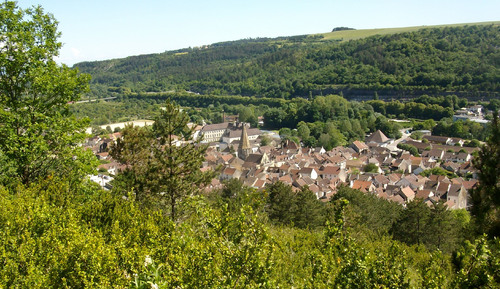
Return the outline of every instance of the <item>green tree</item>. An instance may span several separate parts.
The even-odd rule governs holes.
[[[268,202],[267,212],[270,219],[277,223],[285,225],[292,225],[301,228],[314,228],[323,225],[325,213],[325,207],[312,191],[306,187],[301,188],[301,190],[294,192],[290,186],[282,182],[277,182],[267,186],[266,188],[269,197]]]
[[[151,149],[153,142],[152,132],[150,127],[142,127],[127,125],[122,131],[121,137],[117,141],[111,148],[110,155],[115,159],[125,165],[125,169],[115,176],[114,189],[123,193],[133,191],[135,195],[136,200],[142,203],[147,203],[155,192],[153,190],[152,181],[149,177],[150,163],[153,161],[151,157]]]
[[[389,202],[374,195],[364,193],[358,190],[353,189],[346,186],[340,186],[336,194],[332,196],[330,203],[333,203],[340,199],[345,199],[349,201],[348,207],[345,213],[345,221],[348,226],[354,229],[353,231],[358,232],[371,231],[377,236],[387,235],[393,225],[397,221],[403,209],[400,205],[394,202]]]
[[[363,170],[365,171],[363,172],[372,173],[377,173],[378,171],[378,166],[372,163],[368,163],[370,164],[365,165]]]
[[[303,141],[309,138],[310,134],[310,130],[308,126],[305,122],[302,121],[298,123],[297,128],[297,133],[298,137],[300,137]]]
[[[395,239],[410,244],[415,244],[419,245],[424,243],[426,240],[428,232],[428,225],[430,214],[430,208],[420,199],[415,199],[415,200],[408,202],[406,208],[402,213],[398,221],[393,224],[393,235]]]
[[[260,144],[261,146],[265,146],[270,145],[272,141],[270,137],[267,135],[263,135],[262,137],[261,135],[261,140]]]
[[[246,106],[242,108],[239,113],[239,121],[242,122],[250,123],[252,127],[257,127],[258,120],[253,111],[252,108]]]
[[[481,149],[473,162],[474,166],[478,171],[478,178],[479,182],[478,186],[470,191],[471,213],[474,217],[478,231],[488,233],[491,237],[500,236],[500,145],[500,122],[496,111],[490,126],[491,133],[485,145]]]
[[[315,228],[324,225],[325,222],[326,208],[322,202],[318,200],[316,195],[306,186],[303,186],[295,195],[294,200],[296,203],[296,210],[294,213],[294,225],[299,228]]]
[[[436,248],[444,252],[450,253],[456,250],[459,243],[459,223],[452,212],[443,202],[438,202],[433,204],[430,211],[429,226],[428,234],[429,236],[426,242],[430,248]]]
[[[27,184],[51,175],[73,176],[76,181],[96,169],[90,154],[78,146],[85,138],[85,129],[88,124],[88,120],[77,120],[68,110],[68,103],[78,100],[81,94],[88,91],[89,76],[80,74],[74,69],[57,65],[53,58],[58,55],[61,44],[58,40],[60,34],[57,30],[57,22],[50,14],[46,14],[40,6],[23,10],[19,8],[15,2],[5,1],[0,4],[0,161],[1,173],[5,178]]]
[[[286,224],[287,225],[292,224],[294,218],[293,213],[296,209],[295,207],[296,205],[293,198],[292,187],[280,181],[266,186],[266,190],[268,194],[269,198],[267,212],[270,219],[278,223]]]
[[[135,190],[136,194],[147,194],[152,199],[158,202],[163,207],[169,206],[171,219],[176,221],[178,204],[187,196],[196,194],[204,184],[208,183],[214,176],[213,172],[200,172],[205,152],[207,147],[199,143],[201,139],[193,141],[194,126],[188,127],[189,116],[180,110],[177,105],[167,100],[165,107],[155,122],[151,130],[147,128],[137,129],[130,129],[137,134],[131,138],[127,131],[122,132],[122,136],[112,148],[111,153],[117,160],[127,164],[131,167],[125,171],[125,176],[130,175],[130,178],[125,177],[125,181],[129,189],[139,185],[139,190]]]
[[[498,288],[500,285],[499,269],[500,271],[500,240],[494,239],[490,244],[484,235],[473,242],[466,240],[464,246],[457,251],[454,255],[453,262],[457,270],[457,272],[450,287],[455,288]]]

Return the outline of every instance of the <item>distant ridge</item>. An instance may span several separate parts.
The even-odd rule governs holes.
[[[330,33],[271,38],[261,38],[222,42],[195,48],[189,48],[155,54],[132,56],[121,59],[79,63],[75,65],[83,73],[88,73],[92,75],[91,89],[94,97],[115,97],[140,93],[150,98],[161,92],[184,93],[190,92],[200,95],[230,95],[285,99],[300,97],[304,98],[328,94],[342,94],[347,97],[373,98],[376,93],[384,97],[411,97],[425,94],[440,95],[453,94],[464,97],[490,98],[500,96],[500,67],[499,63],[500,21],[490,22],[398,28],[335,31]]]

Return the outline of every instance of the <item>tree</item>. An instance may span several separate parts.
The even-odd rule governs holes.
[[[312,228],[324,225],[325,207],[323,203],[319,201],[313,192],[305,186],[295,193],[290,186],[280,181],[266,186],[269,198],[268,201],[267,212],[270,219],[277,223],[285,225],[293,225],[300,228]]]
[[[297,126],[297,134],[301,139],[303,141],[309,138],[310,134],[310,130],[308,126],[304,121],[300,121]]]
[[[452,212],[445,204],[443,201],[434,203],[430,209],[430,214],[428,230],[428,238],[426,242],[430,248],[436,248],[442,251],[451,253],[451,252],[455,251],[459,242],[459,224],[458,220]]]
[[[268,135],[263,135],[261,138],[261,140],[260,145],[262,146],[266,146],[271,144],[272,140]]]
[[[249,107],[245,106],[240,110],[238,119],[239,119],[240,122],[243,122],[250,123],[252,127],[257,127],[258,121],[257,117],[255,115],[253,110]]]
[[[293,197],[293,192],[291,186],[287,185],[279,180],[278,182],[268,185],[266,188],[269,198],[267,212],[270,219],[276,222],[287,225],[292,224],[294,218],[293,213],[296,209],[295,207],[296,205],[295,201]]]
[[[420,199],[415,199],[407,203],[406,208],[401,215],[399,221],[393,224],[393,235],[395,239],[410,244],[424,244],[426,241],[428,233],[428,226],[430,215],[430,208]]]
[[[15,2],[6,1],[0,4],[0,88],[0,168],[2,175],[9,180],[28,184],[51,175],[71,176],[75,180],[81,180],[83,176],[95,170],[92,155],[77,146],[85,139],[85,129],[88,125],[88,120],[77,120],[68,110],[68,103],[78,100],[81,94],[88,91],[89,76],[80,74],[76,69],[69,69],[66,65],[58,66],[54,60],[62,44],[58,40],[60,34],[57,30],[57,23],[53,16],[45,13],[40,6],[24,10],[19,8]]]
[[[370,164],[365,165],[363,170],[365,171],[363,172],[370,173],[377,173],[378,171],[378,166],[372,163],[368,163]]]
[[[111,155],[119,161],[128,165],[121,178],[126,188],[134,188],[139,200],[154,200],[163,207],[170,207],[170,217],[176,221],[178,204],[187,196],[195,194],[199,191],[200,187],[208,183],[213,177],[213,172],[201,172],[201,168],[207,146],[200,144],[201,139],[193,141],[194,126],[188,127],[189,116],[180,110],[176,104],[168,100],[164,108],[151,129],[147,128],[138,128],[128,127],[122,132],[122,136],[112,148]]]
[[[494,112],[494,117],[490,127],[490,135],[486,143],[479,152],[477,157],[473,160],[474,167],[477,169],[479,182],[478,186],[470,191],[471,213],[474,217],[478,231],[488,233],[491,237],[500,236],[500,146],[500,122],[498,116],[498,112]]]

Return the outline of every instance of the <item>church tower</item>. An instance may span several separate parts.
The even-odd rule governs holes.
[[[248,137],[247,131],[247,127],[245,123],[242,123],[242,132],[238,149],[238,156],[239,158],[244,160],[251,154],[252,150]]]

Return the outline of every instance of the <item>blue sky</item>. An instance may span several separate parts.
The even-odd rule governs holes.
[[[500,21],[500,0],[421,0],[417,1],[395,0],[345,0],[341,1],[335,0],[256,0],[252,1],[226,0],[180,0],[176,1],[164,0],[85,0],[18,0],[18,4],[22,9],[39,4],[59,21],[59,30],[62,34],[60,40],[63,44],[58,62],[72,65],[78,62],[120,58],[134,55],[156,53],[182,48],[199,46],[219,42],[249,38],[287,36],[329,32],[335,27],[344,26],[360,29],[383,28],[492,21]]]

